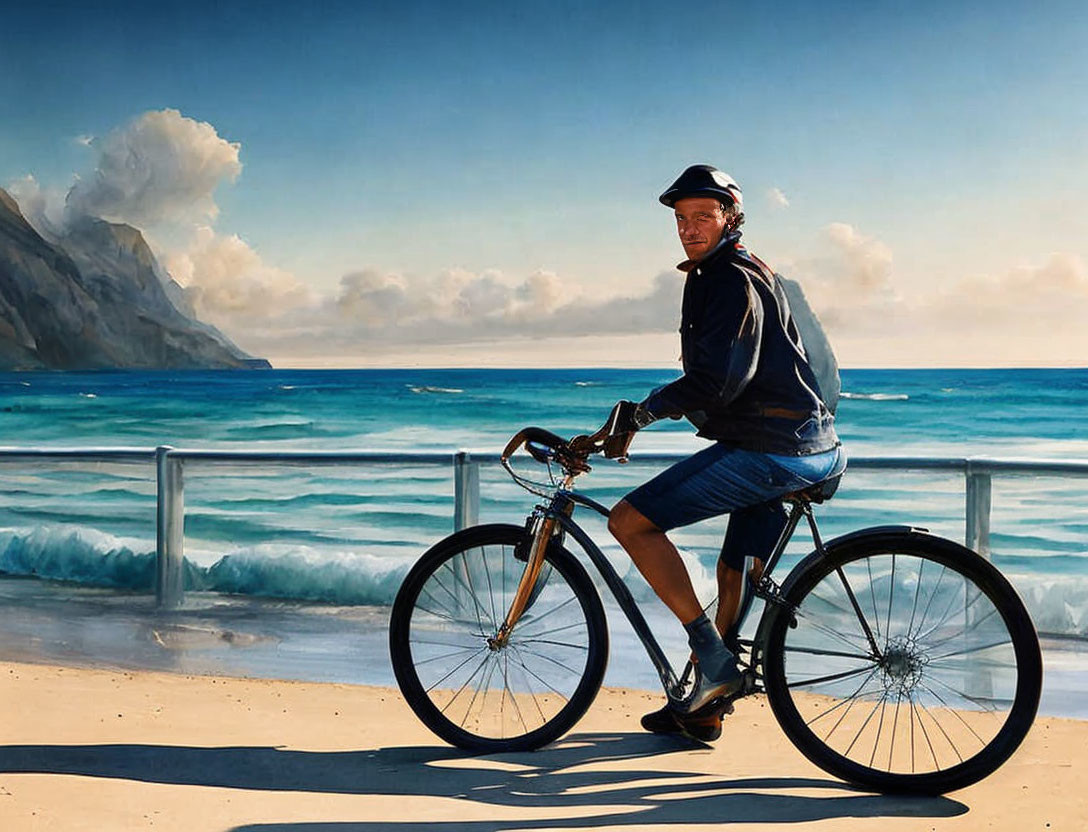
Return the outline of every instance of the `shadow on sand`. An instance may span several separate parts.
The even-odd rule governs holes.
[[[697,771],[673,771],[652,765],[653,757],[693,747],[687,740],[642,734],[574,734],[557,744],[537,752],[470,757],[455,749],[440,747],[395,747],[345,752],[287,750],[270,747],[192,747],[125,744],[109,745],[0,745],[0,773],[37,773],[77,775],[169,784],[260,790],[372,795],[453,797],[485,805],[544,809],[597,808],[601,813],[572,818],[537,818],[529,823],[535,829],[592,826],[700,823],[783,823],[854,817],[950,817],[968,812],[966,805],[944,797],[885,796],[855,791],[838,781],[807,778],[758,778],[711,780]],[[525,827],[526,820],[499,821],[299,823],[245,825],[233,832],[344,832],[452,830],[491,832]],[[629,760],[645,761],[639,768],[585,770],[583,766]],[[801,796],[795,791],[825,789],[828,796]]]

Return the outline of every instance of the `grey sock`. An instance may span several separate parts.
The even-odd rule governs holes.
[[[721,680],[735,672],[735,658],[731,651],[725,647],[720,635],[704,612],[699,617],[685,625],[689,638],[689,644],[698,659],[701,672],[704,677],[713,681]]]

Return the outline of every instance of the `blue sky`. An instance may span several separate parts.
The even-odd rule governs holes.
[[[680,259],[670,217],[655,197],[686,164],[706,161],[728,170],[745,187],[748,241],[760,255],[802,280],[809,270],[830,316],[925,316],[937,297],[970,278],[1001,292],[1017,269],[1047,272],[1050,257],[1061,258],[1052,282],[1079,290],[1088,248],[1081,200],[1088,189],[1088,8],[1082,3],[1005,4],[961,3],[703,3],[440,3],[190,4],[49,4],[6,11],[0,35],[0,186],[27,176],[64,193],[75,175],[92,176],[105,137],[148,112],[171,109],[239,145],[240,175],[215,189],[215,233],[238,236],[267,269],[334,299],[345,275],[367,270],[399,276],[401,289],[454,268],[515,286],[540,270],[556,276],[561,292],[603,300],[611,294],[650,292],[655,277]],[[1085,343],[1058,350],[1032,329],[996,363],[1058,363]],[[842,341],[860,357],[875,334],[857,326],[843,328]],[[919,363],[981,363],[953,345]],[[148,235],[164,249],[181,246],[181,230],[151,228]],[[911,359],[906,331],[882,363]],[[835,272],[854,268],[861,257],[860,283],[835,285]],[[999,340],[1009,323],[992,319],[979,338]],[[849,301],[876,280],[881,296]],[[350,335],[340,333],[337,350],[350,355]],[[665,332],[639,361],[652,363]]]

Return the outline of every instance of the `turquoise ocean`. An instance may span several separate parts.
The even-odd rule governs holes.
[[[185,468],[186,604],[174,613],[154,609],[155,485],[153,464],[0,461],[0,658],[386,684],[393,680],[385,648],[385,622],[400,580],[421,552],[452,530],[454,451],[496,455],[516,429],[533,424],[567,435],[594,430],[618,398],[638,398],[676,376],[673,370],[492,370],[447,369],[209,372],[0,373],[0,444],[17,447],[157,447],[274,450],[282,449],[449,452],[451,464],[408,463],[306,468],[193,463]],[[836,426],[849,456],[1001,457],[1088,461],[1088,369],[930,370],[845,370]],[[1044,640],[1046,671],[1043,711],[1088,717],[1083,690],[1088,683],[1088,478],[996,476],[993,484],[992,559],[1020,591]],[[963,541],[965,484],[960,473],[848,471],[836,497],[817,511],[825,538],[867,525],[906,522]],[[640,451],[693,451],[704,445],[685,422],[665,421],[639,434],[626,467],[603,459],[578,485],[598,500],[609,504],[663,467],[638,461]],[[683,660],[683,634],[631,567],[598,518],[585,516],[586,524],[645,608],[670,657]],[[482,464],[480,520],[521,523],[536,501],[493,463]],[[614,644],[607,683],[654,689],[656,676],[614,605],[607,605]],[[700,595],[711,601],[713,567],[726,523],[723,517],[675,533]],[[812,547],[799,531],[783,563],[786,568]]]

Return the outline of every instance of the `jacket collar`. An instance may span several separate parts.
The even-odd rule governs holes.
[[[718,244],[701,258],[697,259],[689,259],[680,263],[675,267],[680,271],[689,273],[699,266],[704,266],[720,256],[727,251],[731,252],[744,249],[739,242],[742,232],[734,230],[724,234]]]

